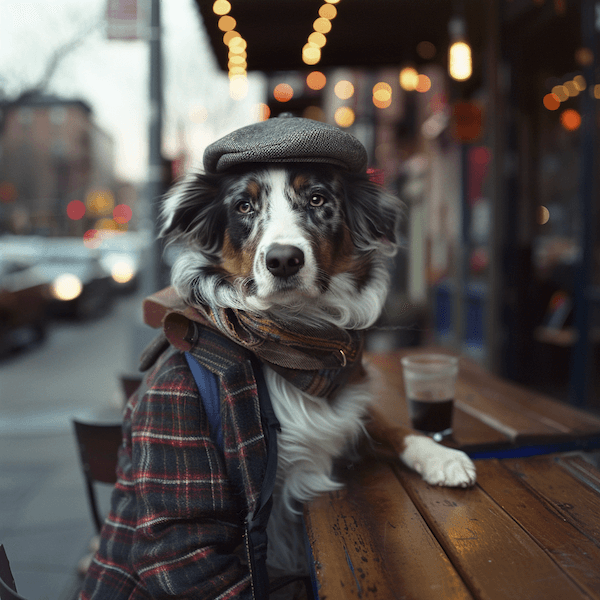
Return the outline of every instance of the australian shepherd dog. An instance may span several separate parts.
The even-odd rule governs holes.
[[[383,309],[388,287],[388,261],[396,250],[400,202],[364,175],[351,174],[337,167],[319,164],[274,164],[241,166],[221,174],[194,174],[177,185],[163,203],[162,237],[181,245],[182,249],[172,269],[172,283],[181,298],[189,304],[232,308],[291,323],[309,323],[326,331],[333,326],[349,330],[366,330],[375,324]],[[293,574],[306,569],[298,529],[300,505],[320,494],[342,487],[332,476],[332,463],[357,445],[361,437],[388,443],[402,462],[419,473],[429,484],[466,487],[475,483],[475,466],[464,453],[438,445],[431,439],[408,430],[387,426],[372,404],[377,377],[367,366],[369,376],[357,383],[347,385],[330,401],[302,392],[269,367],[263,369],[273,407],[282,428],[278,440],[278,477],[269,527],[269,566]]]

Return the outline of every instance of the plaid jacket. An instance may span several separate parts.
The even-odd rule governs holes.
[[[101,544],[84,581],[80,600],[203,599],[252,598],[249,571],[243,559],[243,521],[258,499],[266,465],[266,447],[261,422],[257,390],[249,355],[244,349],[216,333],[203,329],[200,333],[201,338],[192,353],[201,364],[217,375],[220,381],[224,453],[220,451],[210,437],[209,425],[196,385],[182,353],[174,350],[165,352],[146,377],[144,389],[132,396],[125,412],[117,481],[112,498],[112,508],[101,533]]]

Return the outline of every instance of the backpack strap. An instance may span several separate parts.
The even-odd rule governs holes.
[[[266,530],[273,502],[272,496],[275,484],[277,468],[277,436],[280,426],[273,409],[261,365],[256,361],[252,363],[261,410],[261,417],[267,448],[267,463],[259,499],[254,510],[247,515],[245,525],[245,534],[246,552],[252,580],[253,597],[258,600],[268,599],[269,595],[269,579],[266,564],[268,542]],[[219,384],[218,376],[203,366],[190,352],[185,352],[185,357],[196,384],[209,421],[211,437],[223,451],[223,434],[221,424]]]
[[[209,425],[211,437],[222,452],[224,448],[223,433],[221,423],[219,382],[217,376],[199,363],[191,353],[185,352],[185,357],[193,376],[209,421]]]

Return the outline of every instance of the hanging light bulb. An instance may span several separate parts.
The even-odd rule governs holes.
[[[449,28],[450,38],[452,42],[449,49],[448,64],[449,73],[452,78],[458,81],[466,81],[472,76],[472,61],[471,48],[466,40],[464,19],[460,17],[454,17],[449,24]]]

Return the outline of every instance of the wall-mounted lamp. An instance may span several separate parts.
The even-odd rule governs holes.
[[[462,17],[453,17],[450,21],[448,26],[449,30],[451,44],[449,49],[448,64],[449,73],[452,78],[458,81],[466,81],[472,76],[472,63],[471,48],[466,40],[466,31],[465,22]]]

